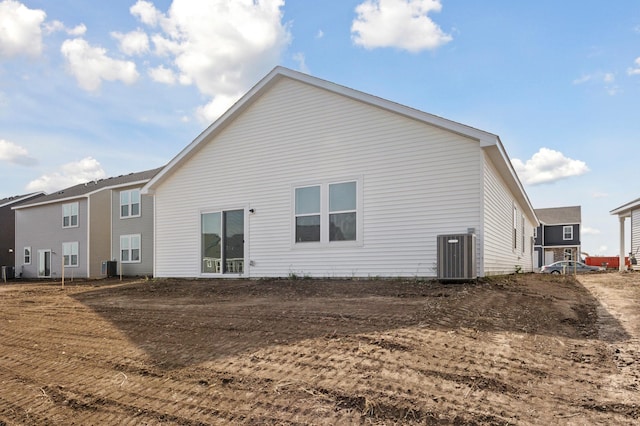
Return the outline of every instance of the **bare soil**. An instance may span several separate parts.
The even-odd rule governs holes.
[[[151,280],[67,282],[63,290],[59,282],[0,284],[0,425],[47,424],[83,425],[332,424],[433,424],[437,425],[510,424],[635,424],[640,416],[640,274],[603,273],[573,278],[529,274],[489,279],[470,284],[445,284],[407,280]]]

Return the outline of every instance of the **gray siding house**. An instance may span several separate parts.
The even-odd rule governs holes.
[[[118,265],[117,273],[125,275],[151,275],[153,262],[153,199],[140,195],[140,188],[161,169],[147,171],[93,181],[71,187],[20,205],[14,208],[16,228],[15,245],[21,252],[32,254],[16,259],[16,273],[25,278],[57,278],[64,277],[98,278],[104,276],[103,261],[116,260]]]
[[[534,247],[535,251],[534,260],[536,268],[545,265],[562,260],[580,260],[581,252],[581,206],[564,207],[536,209],[535,211],[540,223],[536,230]]]
[[[437,277],[438,236],[454,234],[474,237],[475,245],[464,256],[476,262],[478,276],[528,271],[533,269],[533,232],[539,221],[500,141],[496,135],[278,66],[181,152],[142,189],[155,197],[154,236],[154,277],[281,277],[291,275],[315,277]]]
[[[45,195],[44,191],[9,197],[0,200],[0,267],[4,268],[5,272],[3,279],[10,278],[13,274],[16,263],[16,257],[22,258],[25,254],[16,249],[15,242],[15,214],[13,207]]]

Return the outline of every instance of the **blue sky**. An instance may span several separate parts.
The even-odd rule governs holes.
[[[618,221],[608,211],[640,196],[635,184],[640,179],[635,150],[640,134],[640,3],[636,0],[599,1],[419,0],[248,0],[168,1],[112,0],[104,3],[81,0],[0,0],[0,198],[40,190],[50,192],[84,181],[158,167],[169,161],[235,100],[278,64],[499,135],[535,208],[582,205],[583,250],[591,254],[616,254],[618,250]]]

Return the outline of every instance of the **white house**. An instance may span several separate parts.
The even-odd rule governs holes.
[[[627,254],[625,251],[625,221],[628,217],[630,220],[631,236],[630,241],[631,245],[629,254],[631,259],[633,269],[636,270],[640,268],[637,264],[637,258],[640,257],[639,253],[640,249],[640,198],[618,207],[610,211],[610,214],[619,216],[619,271],[625,270],[625,258]],[[636,259],[636,263],[632,260],[634,258]]]
[[[155,197],[154,232],[154,277],[280,277],[293,275],[315,277],[437,277],[437,236],[445,234],[474,234],[477,276],[529,271],[533,268],[533,232],[539,222],[498,136],[282,67],[277,67],[181,152],[141,190]]]

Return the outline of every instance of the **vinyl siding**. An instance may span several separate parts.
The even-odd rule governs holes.
[[[156,189],[156,276],[200,276],[200,212],[210,210],[255,208],[255,214],[246,214],[246,260],[253,261],[253,266],[246,265],[246,276],[285,276],[290,273],[320,277],[343,276],[436,276],[436,235],[443,233],[462,233],[481,226],[481,150],[478,142],[369,105],[288,79],[282,79]],[[293,188],[297,185],[335,182],[354,179],[360,184],[361,240],[355,243],[330,243],[321,247],[293,244]]]
[[[90,247],[89,256],[89,273],[90,277],[97,278],[102,277],[102,261],[109,260],[110,248],[110,237],[111,229],[110,222],[111,222],[109,205],[110,201],[109,191],[100,191],[90,196],[90,205],[89,203],[91,228],[89,240]]]
[[[122,271],[122,275],[135,276],[153,275],[153,197],[146,195],[141,195],[140,217],[120,218],[120,191],[140,188],[140,186],[134,186],[132,187],[124,187],[111,191],[111,211],[113,227],[111,239],[111,254],[109,258],[118,262],[118,272]],[[120,235],[140,234],[141,240],[141,262],[137,263],[122,263],[120,260]]]
[[[484,275],[491,275],[513,273],[519,265],[524,273],[532,271],[533,258],[532,247],[533,229],[535,225],[528,220],[526,216],[522,217],[523,208],[511,194],[506,185],[489,158],[484,156],[484,222],[483,259]],[[513,243],[513,211],[514,205],[517,209],[516,244],[515,250]],[[522,220],[524,221],[524,252],[522,242]]]
[[[638,260],[640,257],[640,210],[632,210],[631,215],[631,252]]]

